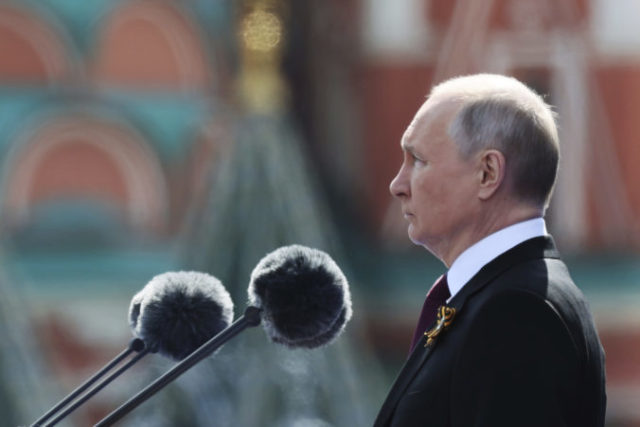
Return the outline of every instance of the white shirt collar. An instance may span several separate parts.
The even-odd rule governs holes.
[[[519,244],[532,238],[547,235],[546,225],[543,218],[534,218],[536,219],[527,220],[507,227],[487,236],[468,248],[458,256],[451,266],[447,273],[447,281],[451,296],[448,301],[450,301],[477,272],[483,267],[498,256]]]

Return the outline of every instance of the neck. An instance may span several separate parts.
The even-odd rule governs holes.
[[[442,241],[440,247],[432,251],[448,268],[452,265],[456,258],[463,252],[471,246],[489,235],[509,226],[523,221],[543,216],[543,209],[529,206],[516,206],[509,209],[493,209],[485,215],[479,215],[477,220],[466,231],[457,236],[446,241]]]

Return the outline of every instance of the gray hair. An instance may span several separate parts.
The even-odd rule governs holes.
[[[506,175],[512,184],[512,190],[519,199],[544,207],[548,205],[555,184],[559,160],[559,141],[554,112],[551,108],[539,95],[516,79],[500,75],[479,74],[454,78],[435,86],[430,94],[430,98],[442,98],[459,103],[460,107],[449,125],[449,135],[458,147],[462,156],[467,159],[482,150],[489,149],[496,149],[504,155],[506,160]]]

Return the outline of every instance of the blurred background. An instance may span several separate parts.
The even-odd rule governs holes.
[[[558,112],[563,154],[559,183],[547,218],[549,227],[592,308],[607,356],[608,426],[640,426],[640,124],[640,0],[47,0],[4,0],[0,5],[0,426],[28,425],[125,347],[131,338],[126,315],[131,297],[155,275],[172,270],[201,270],[218,276],[230,291],[239,316],[244,309],[250,272],[262,256],[280,246],[296,242],[329,251],[350,279],[355,314],[344,336],[324,349],[291,351],[272,344],[260,330],[249,330],[124,419],[121,425],[314,426],[369,426],[404,360],[426,289],[445,267],[407,239],[405,223],[387,188],[401,161],[399,138],[432,85],[454,75],[484,71],[514,75],[544,95]],[[152,354],[71,416],[65,425],[92,425],[174,364]]]

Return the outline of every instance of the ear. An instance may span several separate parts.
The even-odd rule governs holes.
[[[494,149],[488,149],[490,150],[483,151],[479,159],[480,165],[479,171],[480,173],[480,184],[478,196],[482,200],[487,200],[492,197],[502,184],[505,178],[506,166],[506,160],[503,153]]]

